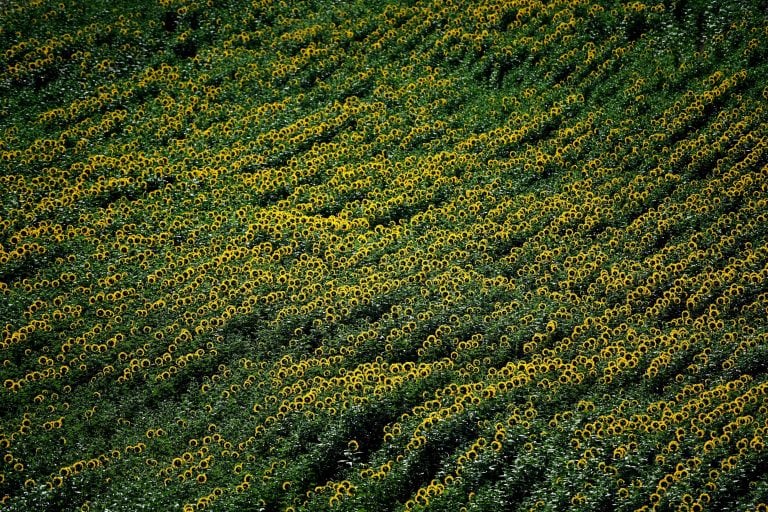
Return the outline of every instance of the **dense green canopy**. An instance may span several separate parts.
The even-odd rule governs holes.
[[[665,0],[654,3],[584,0],[383,2],[175,0],[9,0],[0,11],[0,507],[4,510],[445,510],[768,510],[768,374],[768,8],[764,1]]]

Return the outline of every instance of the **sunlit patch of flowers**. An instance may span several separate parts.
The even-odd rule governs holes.
[[[702,510],[745,508],[765,511],[766,363],[768,164],[765,73],[766,31],[753,5],[721,6],[701,15],[654,2],[493,2],[345,5],[253,1],[236,10],[212,2],[162,0],[140,10],[97,12],[75,2],[37,1],[10,5],[0,31],[0,193],[3,199],[0,217],[0,501],[8,510],[133,508],[339,510],[657,509]]]

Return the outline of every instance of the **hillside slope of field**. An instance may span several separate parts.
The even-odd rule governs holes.
[[[0,511],[244,510],[371,511],[396,510],[768,510],[768,125],[768,7],[764,1],[669,0],[642,2],[552,0],[384,2],[177,0],[140,1],[10,0],[0,19]]]

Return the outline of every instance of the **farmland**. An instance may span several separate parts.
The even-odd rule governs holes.
[[[501,510],[768,510],[768,132],[768,7],[764,1],[449,1],[399,2],[131,0],[9,1],[0,18],[0,510],[496,511]]]

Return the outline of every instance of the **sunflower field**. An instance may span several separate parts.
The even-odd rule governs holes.
[[[768,97],[768,4],[763,0],[550,0],[298,1],[258,0],[5,0],[0,17],[0,511],[333,511],[704,511],[768,511]]]

